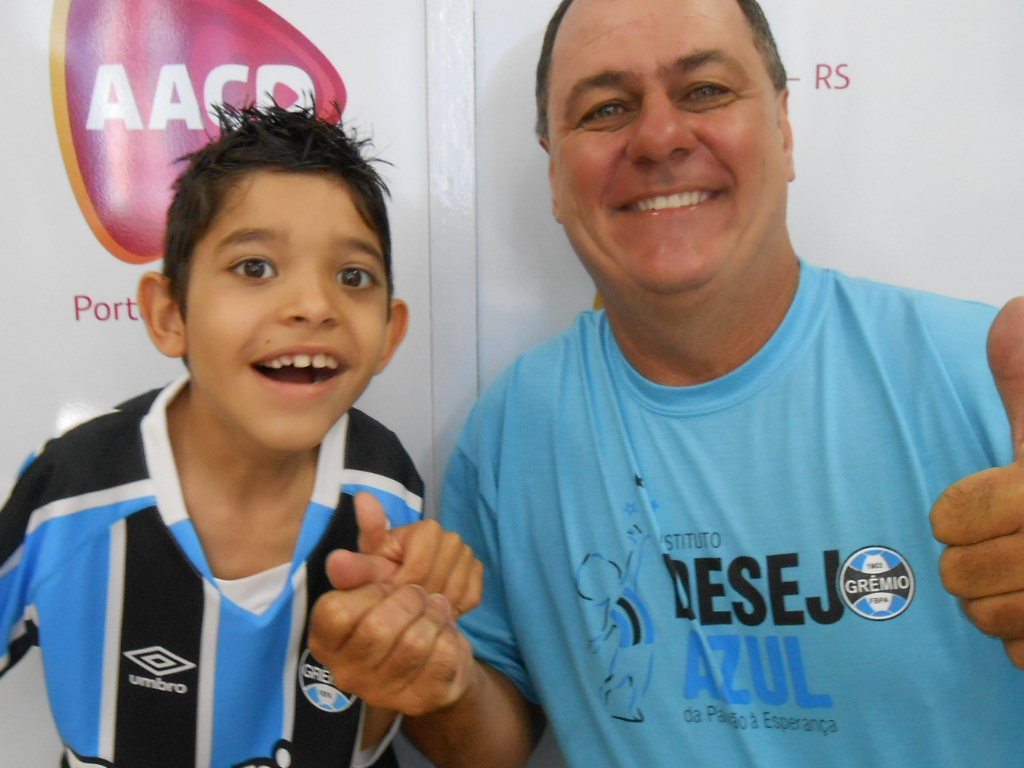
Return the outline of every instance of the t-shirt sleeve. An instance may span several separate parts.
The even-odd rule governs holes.
[[[452,456],[447,471],[441,501],[441,522],[444,527],[460,534],[484,565],[484,593],[480,606],[460,619],[459,625],[474,647],[475,657],[500,671],[512,680],[529,700],[537,703],[537,696],[519,652],[518,643],[511,619],[503,578],[503,571],[493,501],[494,486],[493,477],[487,470],[487,459],[481,464],[472,457],[474,424],[470,422]]]

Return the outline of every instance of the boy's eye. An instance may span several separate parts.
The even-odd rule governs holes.
[[[352,288],[365,288],[375,284],[375,277],[368,271],[362,268],[354,267],[350,267],[341,270],[338,274],[338,280],[342,285]]]
[[[247,278],[254,279],[265,279],[276,276],[276,270],[270,262],[264,259],[258,258],[249,258],[239,263],[232,268],[233,271]]]

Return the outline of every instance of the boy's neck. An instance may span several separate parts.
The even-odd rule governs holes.
[[[211,570],[217,578],[234,579],[258,573],[291,560],[315,482],[318,449],[288,454],[249,451],[207,428],[208,423],[195,417],[186,388],[170,405],[167,412],[168,432],[186,508],[198,535]]]

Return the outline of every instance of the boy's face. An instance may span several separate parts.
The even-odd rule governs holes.
[[[405,333],[408,309],[402,301],[389,299],[379,239],[359,215],[348,190],[336,180],[316,174],[255,172],[226,195],[224,208],[195,248],[187,292],[187,317],[183,318],[164,279],[154,273],[143,278],[139,296],[153,341],[167,356],[187,356],[192,381],[182,403],[190,412],[188,422],[242,450],[303,451],[318,446],[331,426],[353,405],[375,374],[383,370]]]

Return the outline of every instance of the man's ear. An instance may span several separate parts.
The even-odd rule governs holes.
[[[780,100],[778,105],[779,123],[779,127],[783,143],[783,148],[787,158],[789,176],[788,180],[791,182],[796,179],[793,148],[794,140],[792,126],[789,119],[788,110],[788,101],[789,91],[785,90],[780,95]]]
[[[185,322],[180,308],[173,295],[169,279],[160,273],[148,272],[141,277],[138,292],[138,304],[149,335],[154,344],[160,352],[169,357],[180,358],[187,354],[187,341],[185,331]]]
[[[384,343],[382,349],[382,353],[377,365],[374,370],[374,375],[381,373],[387,366],[403,340],[408,329],[409,315],[408,305],[402,299],[392,299]]]
[[[549,161],[549,182],[552,198],[552,212],[555,219],[561,223],[559,204],[556,183],[556,175],[555,160],[550,148],[550,140],[547,136],[539,139],[540,145],[548,155]]]

